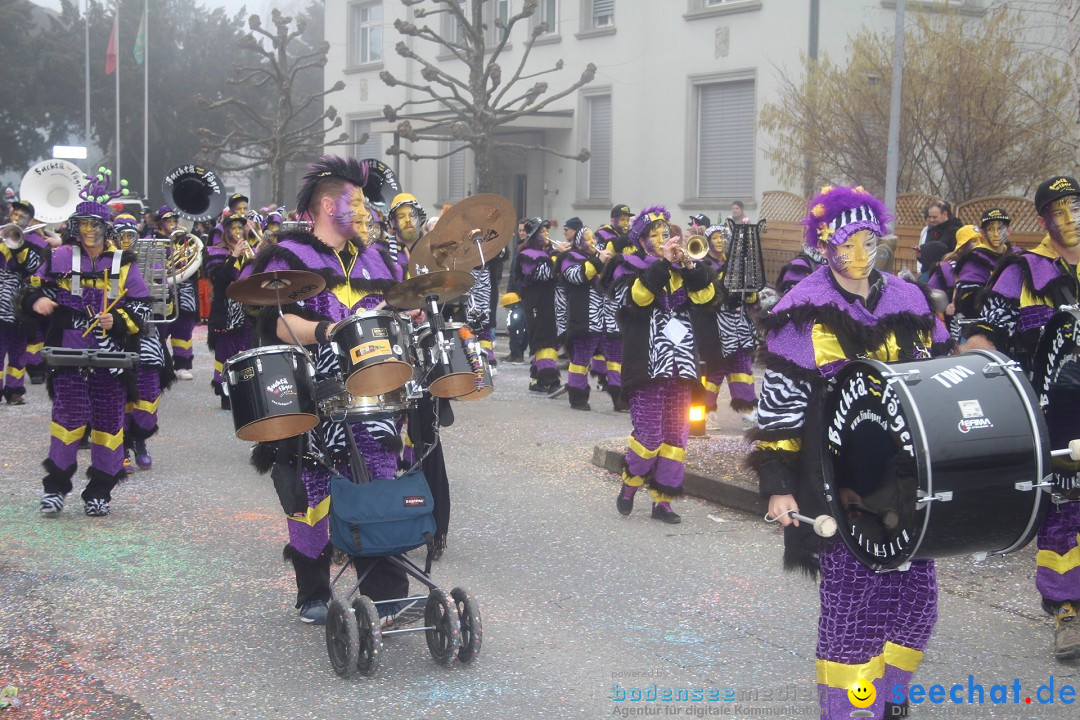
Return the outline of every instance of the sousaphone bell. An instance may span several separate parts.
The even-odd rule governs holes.
[[[218,172],[209,168],[192,164],[176,166],[162,180],[162,192],[166,204],[173,208],[183,217],[195,222],[209,220],[219,216],[226,203],[224,184]]]
[[[19,195],[21,199],[32,204],[35,210],[35,218],[46,223],[58,223],[67,220],[82,200],[79,194],[86,182],[85,174],[75,165],[65,160],[53,159],[38,163],[28,170],[21,180]]]

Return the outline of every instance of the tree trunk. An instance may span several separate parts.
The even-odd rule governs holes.
[[[496,184],[494,154],[494,145],[486,138],[476,143],[473,147],[475,162],[476,187],[477,193],[496,193]]]

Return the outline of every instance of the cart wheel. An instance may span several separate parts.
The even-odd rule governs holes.
[[[326,627],[326,642],[329,659],[334,670],[340,677],[349,677],[357,671],[357,659],[359,652],[359,633],[357,620],[351,609],[342,600],[335,598],[329,603]]]
[[[431,589],[425,609],[425,624],[428,628],[425,632],[429,650],[436,661],[449,667],[454,662],[461,639],[459,618],[455,605],[442,589],[436,587]]]
[[[381,627],[377,610],[373,602],[366,596],[361,595],[354,600],[352,606],[359,631],[358,654],[356,669],[365,676],[373,675],[378,668],[383,646],[381,632]]]
[[[460,623],[460,632],[461,640],[457,656],[462,663],[470,663],[479,653],[481,648],[483,636],[482,623],[478,601],[463,588],[452,588],[451,594],[456,606]]]

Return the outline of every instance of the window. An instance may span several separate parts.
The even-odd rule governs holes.
[[[558,23],[558,0],[539,0],[537,12],[534,16],[536,24],[545,24],[546,28],[545,35],[554,34],[558,34],[559,30]]]
[[[500,42],[505,34],[505,26],[508,22],[510,17],[510,0],[495,0],[490,10],[494,15],[494,17],[486,19],[488,26],[488,36],[491,43],[494,44]],[[495,20],[499,20],[503,23],[503,28],[496,27]]]
[[[462,150],[445,158],[446,172],[446,180],[445,189],[442,194],[445,201],[453,203],[461,200],[466,196],[465,177],[465,165],[467,150]],[[455,140],[447,143],[446,150],[448,152],[462,146],[464,142]]]
[[[614,26],[614,0],[591,0],[591,28],[600,28]]]
[[[382,140],[382,133],[370,133],[372,123],[371,119],[351,120],[352,155],[358,159],[377,158],[382,158],[383,153]],[[366,141],[362,141],[366,133],[368,136]]]
[[[357,3],[349,6],[349,65],[354,66],[382,62],[382,2],[375,3]]]
[[[590,159],[586,164],[586,179],[587,199],[606,199],[611,197],[612,124],[611,103],[611,95],[586,96],[587,135],[586,146],[590,152]]]
[[[697,85],[697,147],[696,198],[739,198],[754,197],[755,133],[756,123],[755,80],[750,79]]]

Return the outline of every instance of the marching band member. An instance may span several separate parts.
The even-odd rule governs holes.
[[[402,267],[408,275],[408,259],[411,251],[422,236],[426,214],[423,208],[414,196],[408,193],[400,193],[392,199],[388,215],[388,221],[391,233],[388,243],[388,251],[392,259]]]
[[[178,289],[179,302],[178,315],[175,320],[161,326],[160,336],[163,343],[167,342],[171,348],[173,365],[177,379],[189,381],[193,379],[192,369],[194,353],[193,336],[198,317],[198,290],[196,278],[190,278],[179,284]],[[156,215],[156,229],[152,237],[160,239],[171,239],[172,234],[178,229],[179,215],[167,205],[162,205]]]
[[[1038,185],[1034,198],[1039,224],[1048,233],[1036,248],[1005,254],[990,279],[975,323],[964,328],[968,339],[964,349],[990,348],[1005,352],[1030,369],[1043,328],[1061,306],[1075,305],[1080,297],[1080,276],[1076,270],[1080,259],[1080,183],[1070,176],[1055,176]],[[1053,458],[1055,502],[1045,516],[1037,538],[1038,551],[1035,584],[1041,596],[1043,608],[1055,618],[1054,653],[1059,660],[1080,657],[1080,510],[1080,467],[1065,458]],[[1077,437],[1075,418],[1076,381],[1061,376],[1057,383],[1063,391],[1045,408],[1051,446],[1060,447]]]
[[[804,242],[799,253],[781,268],[776,283],[776,290],[782,297],[802,279],[808,276],[825,264],[825,259],[817,247],[808,242]]]
[[[317,377],[340,373],[339,360],[329,344],[334,325],[359,310],[371,310],[382,302],[384,293],[403,278],[398,267],[385,252],[369,245],[374,221],[365,206],[363,189],[368,177],[367,164],[350,157],[325,156],[311,166],[297,197],[297,211],[311,216],[313,231],[285,233],[277,243],[261,252],[249,272],[295,269],[315,272],[326,280],[326,289],[308,300],[284,306],[285,322],[278,317],[276,308],[266,308],[259,316],[259,334],[265,343],[293,343],[294,334],[314,356]],[[330,592],[330,554],[328,520],[330,471],[312,459],[306,450],[298,454],[296,439],[258,446],[252,461],[261,472],[273,471],[280,498],[288,516],[289,541],[283,554],[294,566],[297,588],[296,606],[304,623],[324,624]],[[373,478],[394,478],[400,444],[396,418],[347,424]],[[389,563],[359,558],[353,560],[359,574],[371,566],[371,572],[361,586],[361,592],[378,602],[408,595],[408,576]],[[341,423],[326,420],[316,430],[338,471],[348,476],[348,447]],[[280,492],[278,478],[287,478],[294,491],[290,494]],[[389,605],[379,605],[380,612],[391,612]]]
[[[79,194],[84,198],[68,221],[69,236],[76,242],[56,249],[39,268],[21,302],[22,311],[51,319],[46,338],[46,347],[122,352],[137,348],[137,337],[150,317],[149,294],[132,254],[106,249],[112,230],[107,200],[122,193],[108,190],[108,171],[100,171]],[[124,410],[131,373],[120,368],[92,367],[60,367],[51,369],[50,392],[53,398],[51,441],[48,457],[43,463],[47,471],[39,511],[48,518],[61,513],[75,473],[78,445],[90,425],[91,463],[87,473],[89,481],[82,494],[87,516],[98,517],[109,515],[112,490],[123,475]]]
[[[847,718],[852,710],[847,691],[857,681],[872,682],[878,691],[870,710],[876,719],[906,714],[906,710],[888,708],[886,689],[898,685],[905,688],[919,663],[936,620],[937,587],[933,560],[912,560],[909,570],[879,574],[861,564],[838,538],[826,542],[789,515],[791,511],[812,515],[826,506],[818,444],[813,434],[821,423],[826,383],[853,357],[868,357],[891,363],[944,353],[949,345],[949,333],[933,313],[921,287],[874,269],[878,238],[888,233],[885,205],[860,187],[825,187],[810,203],[810,212],[804,220],[807,244],[816,246],[828,262],[795,285],[761,322],[768,348],[765,377],[758,405],[757,443],[745,462],[757,472],[762,496],[769,499],[769,514],[785,526],[784,566],[820,576],[820,615],[817,649],[817,679],[823,718]]]
[[[603,359],[603,366],[599,366],[598,359],[594,356],[593,373],[604,378],[603,386],[612,399],[614,411],[629,412],[629,406],[626,398],[622,397],[622,335],[618,320],[618,309],[623,305],[628,288],[627,283],[615,283],[615,276],[622,264],[624,255],[633,255],[635,247],[626,234],[609,225],[596,229],[595,238],[598,247],[602,247],[611,254],[598,281],[599,287],[604,294],[603,319],[604,330],[599,354]],[[625,211],[626,222],[632,217],[627,206],[619,205],[614,210]]]
[[[17,310],[17,296],[42,263],[42,255],[38,248],[27,239],[26,223],[30,216],[19,205],[26,205],[16,201],[12,214],[13,222],[3,226],[3,241],[0,245],[0,386],[5,401],[10,405],[24,405],[28,335],[27,326],[36,326],[34,322],[24,323]]]
[[[652,518],[674,524],[682,519],[671,507],[671,501],[683,492],[685,449],[689,434],[689,409],[692,386],[700,382],[698,372],[698,342],[691,323],[690,306],[712,304],[716,291],[711,270],[703,264],[689,262],[677,239],[669,237],[670,213],[660,205],[644,209],[635,219],[629,235],[641,254],[624,257],[622,270],[631,286],[619,318],[623,336],[623,392],[629,394],[632,431],[624,461],[623,482],[616,501],[619,514],[630,515],[637,490],[647,483],[652,499]]]
[[[511,270],[513,282],[524,306],[528,328],[529,346],[533,354],[529,390],[549,394],[561,390],[561,381],[557,365],[558,349],[555,298],[555,273],[553,259],[550,252],[546,222],[535,216],[526,220],[524,224],[526,239],[519,249]]]
[[[48,230],[43,234],[36,231],[25,231],[29,226],[34,224],[35,207],[29,202],[24,200],[14,200],[11,204],[11,222],[23,229],[25,241],[37,249],[37,253],[43,261],[46,256],[52,252],[52,248],[60,245],[61,241],[55,234]],[[23,323],[26,336],[26,345],[23,365],[32,385],[45,383],[47,368],[41,354],[47,322],[42,320],[28,320]]]
[[[588,400],[590,392],[588,378],[589,364],[595,352],[601,348],[605,330],[604,315],[605,297],[598,284],[598,278],[605,264],[613,255],[607,248],[597,250],[592,230],[582,227],[576,231],[572,248],[561,254],[557,259],[560,281],[565,287],[567,299],[567,323],[566,340],[569,357],[567,379],[568,395],[571,408],[579,410],[591,410]]]
[[[206,271],[212,290],[211,307],[207,341],[208,347],[214,354],[214,372],[212,383],[215,394],[219,396],[222,409],[230,409],[230,400],[222,389],[223,379],[221,374],[224,362],[234,355],[251,347],[251,325],[243,305],[227,296],[227,287],[239,278],[240,272],[252,257],[253,253],[247,239],[247,218],[239,214],[229,214],[223,220],[224,235],[222,244],[213,246],[207,250]]]
[[[965,243],[958,249],[954,262],[954,290],[950,297],[952,301],[945,313],[959,319],[973,319],[978,316],[977,295],[986,285],[998,261],[1009,248],[1008,240],[1010,219],[1006,211],[1000,208],[992,208],[983,213],[975,235],[969,238],[963,227],[957,233],[958,245]]]

